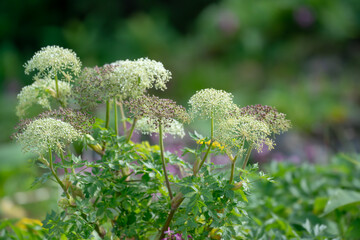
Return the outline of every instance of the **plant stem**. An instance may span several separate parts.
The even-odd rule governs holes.
[[[171,192],[170,184],[167,173],[166,169],[166,165],[164,155],[164,150],[163,137],[163,133],[162,124],[160,120],[159,122],[159,143],[160,147],[161,157],[163,168],[166,184],[169,193],[170,199],[171,200],[173,199],[172,190]]]
[[[231,164],[231,173],[229,181],[229,184],[232,184],[234,175],[235,161],[232,161]]]
[[[57,74],[55,74],[55,78],[56,92],[55,96],[57,97],[54,97],[58,100],[61,106],[61,107],[65,107],[65,105],[60,99],[60,95],[58,83],[58,79]]]
[[[177,209],[177,208],[175,209],[171,209],[169,214],[163,227],[162,228],[160,234],[159,232],[159,236],[158,240],[164,239],[164,237],[165,233],[163,232],[167,231],[171,221]],[[180,204],[182,202],[181,200]]]
[[[159,240],[163,239],[165,235],[164,232],[169,229],[168,228],[170,225],[171,221],[173,218],[175,213],[185,198],[183,196],[181,192],[172,200],[175,200],[176,198],[177,201],[171,209],[166,221],[159,234],[159,236],[158,240]],[[211,121],[211,141],[207,150],[198,168],[196,169],[194,169],[193,175],[196,176],[196,175],[199,171],[204,163],[209,153],[211,148],[214,141],[214,119],[212,114]],[[160,126],[159,129],[160,131]],[[160,147],[161,149],[161,144]]]
[[[176,195],[176,196],[173,200],[177,199],[178,202],[173,205],[175,206],[171,209],[166,221],[159,234],[159,236],[158,240],[159,240],[163,239],[165,234],[164,233],[168,228],[173,217],[176,211],[179,207],[185,198],[183,197],[181,192],[177,194],[181,194],[179,198],[178,197],[178,195]],[[206,153],[203,158],[198,168],[194,170],[193,175],[196,176],[196,174],[197,174],[204,163],[210,151],[213,142],[211,139],[211,141],[208,148]],[[161,149],[161,144],[160,147]]]
[[[114,97],[114,110],[115,130],[116,135],[118,135],[118,119],[117,108],[116,97]]]
[[[106,103],[106,113],[105,128],[107,129],[109,128],[110,112],[110,100],[107,100]]]
[[[246,156],[244,160],[244,162],[242,168],[244,170],[247,164],[253,147],[253,145],[250,145]],[[240,173],[240,177],[241,175],[243,173]]]
[[[60,157],[63,164],[64,166],[65,164],[65,159],[62,151],[60,151]],[[67,168],[64,167],[64,170],[67,175],[68,173],[68,172]]]
[[[237,159],[240,154],[241,150],[239,150],[239,151],[233,159],[231,159],[231,173],[229,181],[230,184],[232,184],[234,175],[235,165]]]
[[[199,171],[203,165],[205,161],[207,158],[207,157],[210,152],[211,146],[212,148],[213,140],[211,140],[207,150],[200,164],[199,165],[198,169],[195,171],[194,172],[194,176],[196,176],[196,175]]]
[[[53,167],[52,151],[50,147],[49,150],[49,167],[52,173],[56,180],[63,190],[66,195],[67,198],[70,199],[70,196],[65,186],[59,178],[56,173]]]
[[[127,132],[126,122],[126,118],[123,107],[122,100],[121,98],[118,104],[120,106],[120,110],[123,126],[123,131],[124,129],[123,135],[125,136]]]
[[[128,136],[126,140],[127,144],[131,139],[132,135],[137,121],[137,119],[138,118],[134,117],[132,125]]]
[[[60,95],[59,91],[58,80],[57,74],[55,74],[55,78],[56,90],[56,96],[59,100]]]
[[[214,138],[214,121],[213,112],[211,115],[211,139],[213,142]]]
[[[53,163],[52,154],[51,148],[49,148],[49,166],[52,173],[56,180],[59,184],[63,190],[66,195],[67,199],[70,199],[70,196],[65,186],[59,178],[56,173],[53,167]],[[101,233],[100,229],[98,225],[99,224],[94,223],[94,228],[96,232],[97,232],[101,239],[105,238],[104,237],[104,233]],[[90,224],[87,219],[85,214],[79,209],[81,214],[81,217],[89,224]],[[62,151],[60,155],[62,160],[63,160],[63,154]]]

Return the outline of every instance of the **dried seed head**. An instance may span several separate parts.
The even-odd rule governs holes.
[[[81,109],[88,111],[92,111],[98,104],[101,104],[113,97],[117,95],[119,87],[118,83],[113,81],[113,74],[114,68],[110,65],[106,65],[102,67],[84,68],[79,78],[75,80],[74,86],[73,95],[75,99],[79,105]]]
[[[25,73],[28,74],[33,71],[37,70],[38,72],[35,76],[42,77],[49,77],[53,80],[55,76],[58,76],[60,80],[66,80],[71,81],[73,76],[78,76],[81,70],[81,63],[79,59],[76,55],[72,50],[56,46],[46,46],[48,47],[43,47],[40,51],[36,52],[34,56],[24,65],[25,69]]]
[[[138,98],[133,98],[126,102],[126,104],[128,107],[132,116],[140,119],[144,117],[151,119],[153,121],[157,128],[160,122],[165,127],[170,127],[170,123],[175,119],[183,123],[188,122],[189,118],[187,113],[184,107],[178,105],[173,101],[169,99],[161,99],[155,96],[148,96],[144,95]]]
[[[239,111],[240,115],[245,116],[247,115],[254,116],[256,120],[261,121],[265,123],[269,126],[271,133],[275,134],[279,134],[283,132],[286,132],[291,126],[291,125],[290,121],[286,119],[286,115],[282,113],[279,113],[276,108],[264,105],[262,105],[258,104],[258,105],[247,106],[239,109]]]

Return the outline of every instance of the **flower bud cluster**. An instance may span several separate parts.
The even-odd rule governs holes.
[[[49,148],[50,149],[57,152],[63,151],[64,147],[74,141],[80,138],[81,134],[70,124],[53,118],[45,118],[41,119],[37,119],[28,124],[24,130],[24,131],[16,135],[15,137],[22,146],[24,152],[30,152],[35,153],[41,156],[49,152]]]
[[[136,122],[135,130],[139,131],[144,134],[160,133],[159,132],[159,130],[156,126],[155,120],[145,117],[140,119]],[[164,130],[163,128],[164,138],[166,135],[164,134],[169,134],[175,136],[173,137],[178,136],[182,138],[185,136],[184,125],[176,120],[172,120],[172,121],[165,125]]]
[[[155,87],[155,89],[166,90],[166,84],[171,78],[171,72],[165,69],[162,63],[146,58],[139,58],[141,59],[130,61],[132,60],[123,60],[115,62],[110,65],[114,67],[113,77],[113,82],[117,82],[119,91],[118,94],[124,99],[131,97],[134,98],[138,97],[144,94],[146,90],[150,88]]]
[[[53,79],[56,76],[63,76],[59,79],[71,81],[72,79],[72,75],[76,76],[80,73],[81,69],[81,63],[79,59],[76,55],[72,50],[56,46],[48,46],[44,47],[39,51],[24,65],[25,69],[25,73],[28,74],[33,71],[37,70],[38,72],[35,76],[44,77],[49,77]]]
[[[132,116],[140,119],[144,117],[149,118],[153,123],[155,128],[158,128],[159,123],[163,124],[164,128],[170,127],[170,123],[175,119],[181,122],[188,122],[189,118],[187,113],[184,107],[178,105],[173,101],[169,99],[161,99],[155,96],[149,96],[143,95],[142,97],[130,99],[126,103]]]
[[[286,119],[286,115],[282,113],[279,113],[276,108],[264,105],[256,104],[258,105],[247,106],[240,109],[240,114],[243,115],[247,115],[254,116],[256,120],[264,122],[268,125],[271,132],[275,134],[279,134],[288,130],[291,126],[290,121]]]
[[[25,86],[17,96],[18,100],[18,104],[16,108],[16,113],[18,117],[22,118],[26,117],[27,112],[29,108],[35,104],[39,105],[45,109],[51,109],[50,100],[56,97],[55,87],[55,81],[48,78],[43,79],[38,79],[32,84],[28,86]],[[71,94],[71,86],[68,82],[58,81],[59,93],[60,97],[61,98],[57,99],[66,104]]]
[[[203,118],[211,118],[220,119],[235,107],[235,105],[233,102],[233,95],[222,90],[210,89],[204,89],[199,91],[198,91],[191,97],[189,101],[190,109],[190,114],[192,118],[198,117]]]
[[[220,143],[224,144],[228,148],[235,148],[242,149],[245,142],[252,145],[258,152],[262,151],[264,144],[267,145],[270,150],[274,147],[274,142],[270,138],[271,133],[269,128],[267,124],[261,121],[257,120],[252,116],[240,116],[233,118],[229,118],[221,122],[216,130],[216,138]]]
[[[106,65],[102,67],[84,68],[79,78],[75,80],[74,87],[74,98],[77,102],[79,104],[80,108],[88,111],[92,111],[97,105],[103,103],[118,94],[119,84],[113,81],[113,75],[114,67],[110,65]]]

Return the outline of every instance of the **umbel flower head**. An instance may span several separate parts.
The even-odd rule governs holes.
[[[76,140],[81,136],[79,132],[72,126],[68,123],[52,118],[45,118],[41,119],[37,119],[28,124],[23,132],[18,134],[15,136],[17,140],[22,146],[24,152],[31,152],[43,156],[51,150],[57,152],[63,151],[64,147],[72,142]]]
[[[138,98],[133,98],[126,102],[126,104],[128,107],[132,116],[140,119],[144,117],[148,118],[154,123],[154,127],[157,128],[161,122],[164,128],[170,127],[171,122],[175,119],[182,123],[187,122],[189,118],[187,113],[184,107],[178,105],[173,101],[169,99],[161,99],[155,96],[148,96],[144,95]]]
[[[84,68],[79,78],[75,80],[73,94],[75,99],[80,106],[81,109],[92,111],[97,105],[103,103],[113,97],[117,95],[120,87],[119,85],[113,78],[114,67],[110,65],[106,65],[102,67]]]
[[[252,116],[236,116],[238,117],[229,118],[221,122],[218,127],[216,131],[216,139],[221,143],[225,145],[227,149],[235,148],[239,149],[243,149],[245,143],[251,145],[260,152],[263,148],[264,144],[268,146],[269,150],[273,149],[274,143],[269,137],[271,133],[269,128],[267,124],[261,121],[257,120]]]
[[[233,95],[230,93],[225,92],[227,91],[212,89],[203,89],[197,92],[191,97],[189,101],[190,109],[190,113],[192,118],[196,117],[205,118],[209,118],[220,119],[235,107],[235,105],[233,102]]]
[[[29,86],[25,86],[17,96],[18,100],[18,104],[16,108],[16,113],[18,117],[23,118],[27,115],[29,108],[36,104],[40,105],[42,108],[50,110],[51,108],[51,99],[56,97],[56,91],[55,93],[56,85],[55,80],[51,80],[46,78],[47,79],[39,79]],[[66,104],[71,94],[71,86],[68,82],[58,81],[59,92],[60,98],[57,99],[65,104]]]
[[[38,72],[35,76],[42,77],[48,76],[53,79],[57,75],[59,79],[71,81],[72,79],[72,75],[76,76],[80,73],[81,69],[81,63],[79,59],[76,55],[72,50],[63,48],[58,46],[46,46],[48,47],[43,47],[40,51],[36,52],[34,56],[24,65],[25,69],[25,73],[28,74],[33,71],[37,70]]]
[[[290,121],[286,119],[286,115],[282,113],[279,113],[276,108],[264,105],[256,104],[258,105],[247,106],[239,109],[240,115],[241,115],[245,116],[246,115],[254,116],[256,120],[262,121],[268,125],[271,132],[271,133],[275,134],[279,134],[283,132],[286,132],[291,126],[291,125]]]
[[[47,111],[40,114],[36,117],[32,119],[25,119],[23,120],[16,126],[17,134],[24,132],[28,124],[29,124],[35,120],[39,119],[50,118],[56,119],[68,123],[76,129],[79,133],[84,134],[90,134],[92,129],[93,123],[95,122],[95,118],[92,116],[86,113],[68,108],[60,108],[56,110]]]
[[[150,118],[145,117],[140,119],[136,122],[136,124],[135,129],[140,132],[144,134],[160,133],[156,123],[154,119],[150,119]],[[178,136],[182,138],[186,135],[184,129],[183,124],[177,121],[178,120],[173,120],[168,124],[166,125],[163,131],[164,135],[165,138],[165,134],[169,134],[174,136]]]
[[[166,84],[171,78],[171,72],[165,69],[162,63],[146,58],[141,58],[133,61],[130,60],[118,61],[111,64],[114,68],[113,81],[118,83],[120,88],[118,94],[123,99],[130,97],[135,98],[140,96],[144,94],[146,90],[150,88],[155,87],[155,89],[166,90]]]

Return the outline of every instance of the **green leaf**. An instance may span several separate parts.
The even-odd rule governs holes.
[[[183,150],[183,152],[181,156],[185,156],[187,153],[191,153],[196,155],[196,151],[193,149],[185,147]]]
[[[78,163],[82,161],[81,156],[76,156],[73,154],[71,155],[71,159],[74,163]]]
[[[360,204],[360,192],[353,191],[349,190],[337,189],[334,194],[330,197],[324,210],[324,212],[321,216],[327,215],[329,213],[335,210],[336,209],[352,203],[356,203],[359,202]]]
[[[194,131],[194,133],[190,133],[189,131],[189,136],[194,140],[196,141],[197,140],[205,138],[200,134],[198,132]]]
[[[240,191],[239,191],[241,195],[243,200],[247,202],[248,202],[248,200],[245,194],[241,189]]]
[[[33,188],[39,185],[41,185],[45,183],[52,175],[51,176],[51,172],[47,172],[49,173],[45,173],[40,177],[35,178],[35,181],[32,183],[31,188]]]

